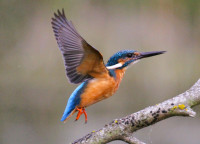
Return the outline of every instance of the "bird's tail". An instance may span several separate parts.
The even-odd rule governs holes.
[[[74,102],[69,98],[68,102],[62,117],[61,120],[62,121],[64,121],[64,124],[76,111],[76,104],[71,102]]]
[[[69,118],[76,112],[76,109],[74,109],[63,121],[65,124]]]

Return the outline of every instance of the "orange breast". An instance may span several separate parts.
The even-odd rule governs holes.
[[[115,70],[116,75],[116,79],[110,76],[106,76],[105,78],[100,78],[91,80],[88,84],[86,89],[85,89],[83,94],[81,96],[81,101],[78,107],[86,107],[102,100],[107,98],[111,96],[115,93],[118,88],[125,71],[125,69],[121,69],[123,70]]]

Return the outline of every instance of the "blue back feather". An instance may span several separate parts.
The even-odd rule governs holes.
[[[78,104],[79,106],[80,101],[80,97],[86,87],[88,83],[88,80],[84,82],[79,85],[74,91],[71,95],[68,100],[67,105],[64,112],[62,117],[61,120],[62,121],[64,121],[76,107]]]

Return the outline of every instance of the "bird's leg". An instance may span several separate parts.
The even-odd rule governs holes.
[[[87,114],[85,110],[85,108],[81,107],[83,108],[76,108],[76,109],[78,112],[76,119],[76,121],[77,121],[83,113],[85,116],[85,123],[87,123]]]
[[[76,121],[79,119],[82,114],[83,113],[82,108],[76,108],[76,109],[78,112],[76,119]]]
[[[83,108],[83,112],[85,116],[85,123],[87,123],[87,114],[85,110],[85,108]]]

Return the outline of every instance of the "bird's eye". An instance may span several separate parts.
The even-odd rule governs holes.
[[[134,55],[132,53],[128,53],[127,56],[128,57],[130,58]]]

